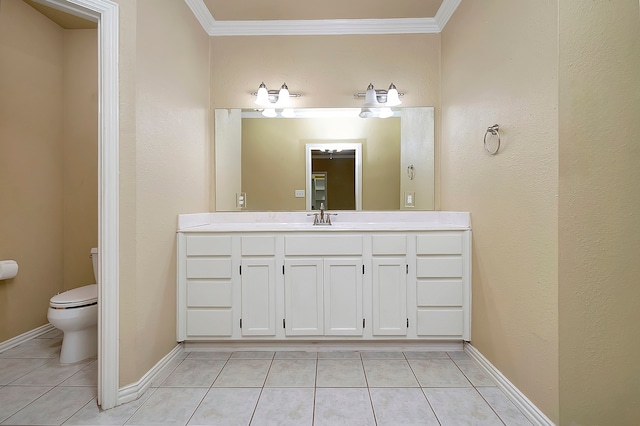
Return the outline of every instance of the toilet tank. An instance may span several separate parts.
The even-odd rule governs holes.
[[[91,257],[93,265],[94,278],[96,283],[98,282],[98,249],[96,248],[92,248],[91,251]]]

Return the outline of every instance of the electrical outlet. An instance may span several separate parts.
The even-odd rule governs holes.
[[[295,190],[295,197],[298,198],[304,198],[305,196],[305,190]]]
[[[243,193],[236,194],[236,208],[240,208],[241,209],[246,207],[246,193],[242,192]]]

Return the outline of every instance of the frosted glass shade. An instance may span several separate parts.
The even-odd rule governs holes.
[[[399,98],[399,94],[395,86],[396,85],[391,84],[387,93],[387,100],[385,104],[388,107],[400,105],[402,103]]]
[[[378,103],[376,92],[372,84],[371,86],[371,83],[367,89],[365,96],[365,102],[363,106],[363,108],[372,108],[380,106],[379,105],[379,101]]]
[[[277,116],[276,110],[273,108],[268,108],[263,110],[262,115],[269,118],[273,118]]]
[[[282,88],[280,90],[278,95],[278,99],[276,103],[276,107],[281,108],[285,108],[290,106],[290,94],[286,85],[287,84],[283,84]]]
[[[388,118],[392,116],[393,116],[393,112],[390,107],[386,107],[384,108],[380,108],[378,111],[378,115],[376,115],[380,118]]]
[[[291,108],[286,108],[282,110],[281,115],[282,117],[287,118],[293,118],[295,117],[295,113],[293,109]]]
[[[268,91],[263,82],[259,87],[258,91],[257,92],[257,97],[255,103],[255,104],[263,106],[269,105],[270,104]]]

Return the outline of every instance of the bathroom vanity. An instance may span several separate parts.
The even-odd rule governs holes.
[[[470,341],[471,319],[471,232],[469,213],[452,212],[403,212],[340,212],[332,218],[333,225],[313,225],[313,219],[304,212],[241,212],[179,215],[177,238],[177,341],[242,341],[405,340]]]

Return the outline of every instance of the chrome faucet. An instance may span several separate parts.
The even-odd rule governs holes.
[[[307,215],[309,216],[313,215],[314,216],[314,220],[313,225],[331,225],[331,221],[330,217],[338,214],[334,213],[329,213],[325,211],[325,207],[323,202],[320,205],[319,213],[312,213]]]

